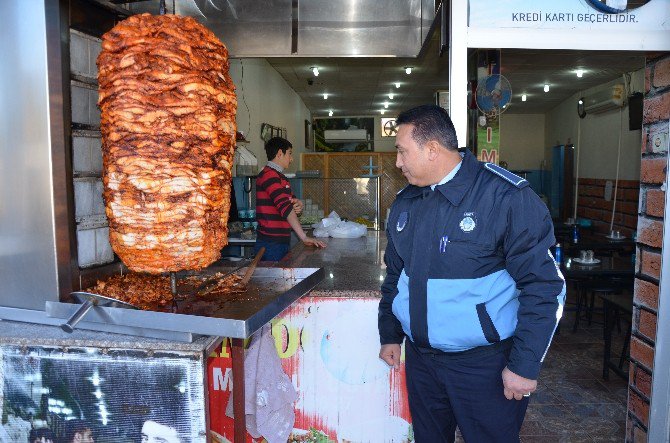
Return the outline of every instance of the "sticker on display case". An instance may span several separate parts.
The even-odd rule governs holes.
[[[518,28],[555,28],[612,30],[621,31],[650,29],[657,30],[669,30],[670,26],[667,21],[670,16],[670,11],[665,0],[568,0],[560,2],[548,0],[521,0],[513,2],[494,2],[490,0],[470,0],[470,27],[497,28],[513,27]]]
[[[185,357],[172,354],[164,356],[148,356],[146,351],[124,350],[102,350],[95,348],[71,348],[21,347],[4,345],[0,347],[0,400],[1,413],[0,441],[16,442],[41,441],[61,442],[82,441],[91,442],[138,443],[146,441],[160,441],[166,443],[206,442],[205,398],[202,361],[189,355]]]
[[[378,298],[370,297],[364,298],[304,297],[272,322],[272,333],[283,370],[289,376],[298,394],[298,398],[294,405],[295,423],[288,442],[330,443],[347,441],[410,442],[414,440],[406,392],[404,351],[399,370],[390,369],[378,356],[379,344],[377,325]],[[232,441],[234,432],[233,419],[225,414],[232,390],[232,376],[230,350],[227,339],[221,348],[211,356],[208,362],[210,434],[215,442]],[[247,443],[263,442],[247,435]]]

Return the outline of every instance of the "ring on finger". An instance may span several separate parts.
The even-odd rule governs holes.
[[[524,394],[523,393],[523,397],[527,397],[526,398],[531,396],[531,392],[529,392]]]

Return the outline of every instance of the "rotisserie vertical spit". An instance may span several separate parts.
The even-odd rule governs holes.
[[[219,258],[221,248],[227,244],[227,227],[230,199],[230,186],[236,128],[235,124],[236,102],[233,83],[228,73],[228,54],[226,48],[211,32],[191,18],[170,15],[154,16],[144,14],[125,19],[103,36],[102,51],[98,57],[99,105],[101,109],[104,196],[110,229],[110,240],[113,250],[131,270],[154,273],[204,268]]]

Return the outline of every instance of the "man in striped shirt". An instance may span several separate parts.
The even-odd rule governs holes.
[[[288,253],[291,230],[295,232],[299,239],[306,245],[321,248],[327,246],[324,242],[308,237],[301,227],[298,214],[302,212],[303,203],[292,194],[288,179],[284,176],[283,172],[293,161],[291,144],[288,140],[276,136],[266,143],[265,150],[269,161],[259,174],[256,181],[256,216],[258,224],[257,238],[254,250],[256,254],[262,246],[266,248],[262,260],[267,261],[279,261]]]

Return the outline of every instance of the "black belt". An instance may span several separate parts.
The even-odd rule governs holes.
[[[489,345],[480,346],[462,351],[448,352],[433,348],[420,347],[415,345],[411,340],[408,340],[409,344],[423,354],[432,354],[436,356],[443,356],[447,358],[452,358],[456,359],[467,358],[477,356],[481,356],[492,355],[501,352],[505,352],[511,349],[513,342],[513,337],[508,338]]]

